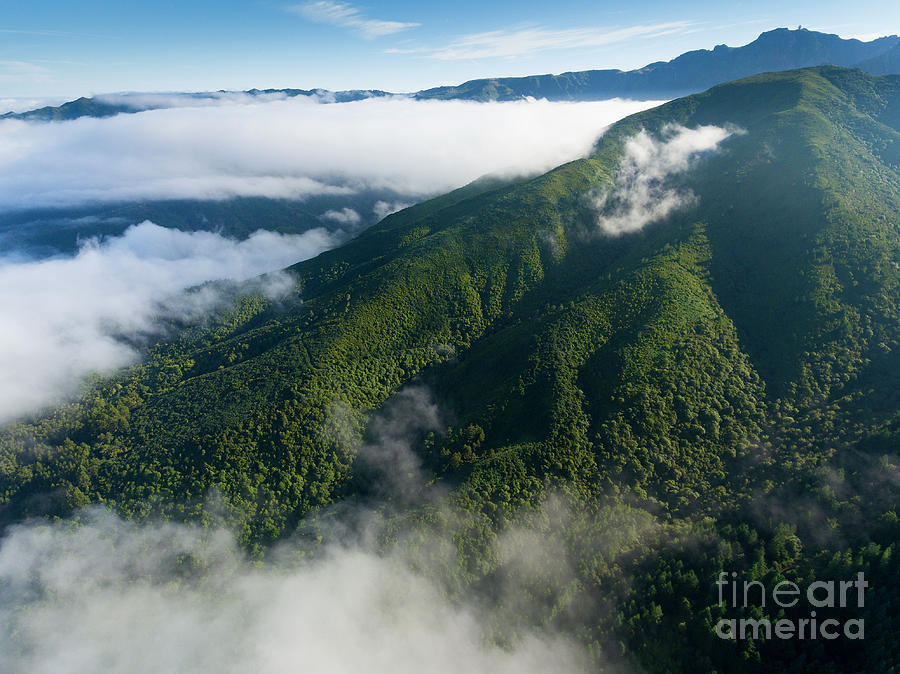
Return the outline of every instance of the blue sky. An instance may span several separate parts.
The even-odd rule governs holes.
[[[854,3],[804,0],[786,3],[781,0],[717,2],[694,0],[679,3],[611,1],[456,0],[442,3],[316,0],[168,0],[112,2],[96,0],[48,0],[32,3],[13,1],[0,4],[0,98],[56,96],[67,97],[117,91],[164,91],[279,87],[370,88],[406,91],[478,77],[520,75],[606,67],[633,68],[693,49],[746,44],[764,30],[781,26],[810,28],[864,39],[900,32],[900,4],[893,0],[862,0]]]

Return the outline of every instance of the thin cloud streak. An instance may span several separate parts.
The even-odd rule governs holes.
[[[50,72],[47,68],[30,62],[14,60],[0,60],[0,78],[23,78],[27,77],[40,78],[48,76]]]
[[[420,26],[420,23],[394,21],[368,18],[363,15],[360,10],[347,3],[329,0],[321,0],[285,8],[290,12],[298,15],[310,21],[351,29],[365,38],[370,39],[391,35]]]
[[[554,30],[538,27],[497,30],[463,36],[442,47],[400,48],[387,49],[385,53],[412,54],[421,54],[428,58],[448,61],[493,58],[512,58],[544,51],[600,47],[635,39],[651,38],[686,32],[694,26],[694,22],[678,21],[665,23],[632,26],[621,28],[594,27]]]
[[[63,31],[47,30],[27,30],[5,29],[0,29],[0,34],[13,34],[24,35],[41,36],[60,37],[73,35],[75,34]]]

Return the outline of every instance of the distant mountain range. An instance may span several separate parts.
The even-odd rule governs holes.
[[[891,49],[858,64],[859,68],[867,72],[874,74],[889,74],[900,73],[900,44],[896,44]]]
[[[643,99],[668,99],[699,92],[721,83],[756,74],[822,65],[868,68],[879,74],[895,72],[900,64],[900,37],[890,36],[866,42],[808,30],[779,28],[762,34],[752,43],[736,48],[720,45],[711,50],[698,50],[687,52],[668,62],[656,62],[635,70],[595,70],[515,78],[500,78],[473,80],[455,87],[440,87],[415,93],[417,99],[515,100],[528,96],[553,100],[593,100],[616,97]]]
[[[17,119],[39,121],[64,121],[85,117],[102,118],[124,113],[134,113],[148,110],[195,105],[211,105],[220,100],[238,97],[249,97],[261,99],[270,98],[316,97],[327,103],[344,103],[370,98],[396,95],[389,92],[374,90],[352,90],[335,92],[321,89],[253,89],[239,92],[222,90],[213,92],[171,93],[167,94],[129,93],[83,97],[55,106],[47,106],[19,113],[10,112],[0,116],[0,119]]]
[[[222,91],[176,94],[182,105],[194,102],[201,104],[233,96],[290,98],[300,96],[317,97],[324,102],[343,102],[394,95],[423,100],[511,101],[531,97],[552,100],[586,101],[620,97],[641,100],[671,99],[700,92],[723,82],[761,73],[824,65],[856,67],[874,74],[900,73],[900,37],[894,35],[867,42],[804,29],[779,28],[762,34],[752,43],[739,47],[717,46],[713,49],[687,52],[668,62],[655,62],[630,72],[613,69],[581,71],[521,77],[475,79],[456,86],[443,86],[410,93],[397,94],[380,90],[331,91],[322,89],[255,89],[239,92]],[[59,121],[87,117],[103,117],[152,109],[174,107],[172,94],[120,94],[110,96],[84,97],[56,106],[48,106],[20,113],[8,113],[0,117],[44,121]]]

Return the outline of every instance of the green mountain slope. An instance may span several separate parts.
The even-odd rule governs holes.
[[[222,495],[247,544],[258,548],[293,531],[311,511],[339,500],[363,498],[373,491],[354,450],[332,432],[336,409],[351,432],[404,385],[426,383],[448,414],[448,432],[429,436],[415,448],[431,479],[446,487],[464,518],[455,538],[466,583],[479,585],[498,571],[488,550],[496,529],[555,490],[562,490],[580,514],[564,530],[578,543],[577,588],[554,596],[545,616],[605,653],[654,671],[882,671],[900,658],[895,641],[898,594],[889,579],[896,574],[900,361],[900,79],[826,67],[751,77],[624,119],[604,135],[591,156],[518,183],[481,182],[394,214],[347,244],[294,267],[298,297],[278,303],[243,296],[233,311],[154,348],[146,362],[52,414],[5,428],[0,443],[0,518],[7,524],[32,515],[63,515],[88,502],[103,501],[132,516],[206,517],[204,500],[212,489]],[[714,580],[722,569],[771,583],[864,574],[880,593],[865,611],[867,642],[720,641],[711,630],[720,616]],[[640,131],[663,138],[672,125],[740,127],[721,149],[671,178],[672,188],[694,196],[685,207],[633,234],[601,235],[590,196],[612,190],[630,138]],[[615,549],[591,544],[609,509],[636,509],[661,527]]]

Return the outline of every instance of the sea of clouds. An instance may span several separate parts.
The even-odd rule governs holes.
[[[237,104],[224,99],[216,105],[151,110],[102,119],[84,118],[56,124],[0,120],[0,211],[159,199],[218,199],[246,196],[301,199],[314,194],[338,194],[362,188],[389,188],[401,194],[423,196],[453,189],[491,172],[526,174],[538,172],[585,154],[607,125],[624,116],[649,107],[654,103],[617,100],[581,103],[534,101],[494,103],[416,101],[398,97],[325,105],[305,96],[290,99]]]

